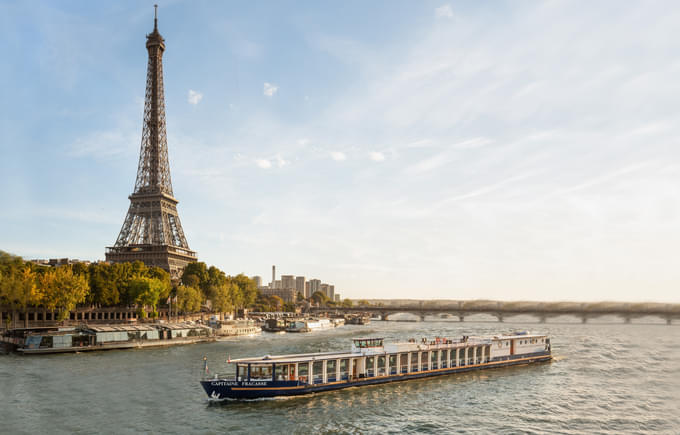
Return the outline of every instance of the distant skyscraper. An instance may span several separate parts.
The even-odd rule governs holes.
[[[330,298],[329,285],[325,283],[322,283],[319,288],[319,292],[320,290],[326,297]]]
[[[305,289],[304,294],[305,298],[309,298],[311,296],[310,287],[310,283],[308,280],[305,284]]]
[[[281,284],[283,289],[296,289],[296,284],[295,277],[292,275],[281,275]]]
[[[258,288],[262,286],[262,280],[261,276],[253,276],[252,278]]]
[[[304,276],[299,276],[295,278],[296,290],[297,292],[303,294],[301,295],[305,295],[305,288],[306,280]]]
[[[272,265],[272,274],[271,287],[274,288],[275,288],[276,274],[276,269],[275,265]]]
[[[321,281],[317,279],[313,279],[309,281],[310,287],[309,292],[310,290],[310,296],[314,294],[315,292],[320,290]]]

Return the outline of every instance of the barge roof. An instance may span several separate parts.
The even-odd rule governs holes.
[[[368,354],[354,353],[345,351],[341,352],[309,353],[301,354],[279,355],[268,355],[257,357],[233,359],[229,359],[229,363],[252,364],[282,364],[303,362],[307,361],[352,358],[359,356],[369,356],[385,354],[394,352],[385,350],[385,351]],[[467,341],[453,341],[449,344],[441,343],[437,344],[412,342],[404,342],[386,343],[387,347],[406,344],[417,348],[401,351],[405,352],[464,347],[489,344],[494,340],[545,338],[547,334],[535,334],[519,333],[511,335],[487,336],[469,336]],[[366,338],[354,338],[351,340],[382,340],[382,337],[368,337]]]

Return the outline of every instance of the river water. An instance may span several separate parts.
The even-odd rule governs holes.
[[[676,325],[465,323],[441,322],[380,322],[306,334],[269,334],[220,342],[167,348],[40,356],[0,355],[0,433],[301,433],[617,433],[680,433],[680,328]],[[551,334],[555,361],[551,363],[491,370],[336,391],[294,398],[239,402],[210,402],[198,383],[201,374],[203,356],[207,354],[210,370],[225,372],[226,358],[349,349],[352,336],[384,336],[387,340],[441,336],[454,337],[523,329]]]

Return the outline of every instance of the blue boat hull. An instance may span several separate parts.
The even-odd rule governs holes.
[[[303,395],[313,393],[342,389],[352,387],[393,382],[472,371],[549,361],[552,357],[549,351],[540,353],[480,364],[438,369],[402,374],[395,374],[366,378],[359,378],[321,384],[309,384],[298,381],[241,381],[222,379],[205,380],[201,381],[201,385],[211,399],[251,399]]]

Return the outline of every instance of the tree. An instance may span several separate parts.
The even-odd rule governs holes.
[[[319,306],[324,306],[329,298],[321,291],[317,291],[312,294],[312,295],[310,299],[315,303],[321,305]]]
[[[220,287],[223,287],[227,285],[228,281],[226,274],[215,266],[211,266],[207,272],[207,281],[204,286],[204,291],[206,298],[212,301],[215,297],[217,292],[220,291]],[[223,294],[225,289],[221,289]]]
[[[129,287],[130,291],[130,295],[134,297],[135,303],[139,305],[139,313],[140,317],[145,318],[147,314],[143,307],[148,306],[152,308],[152,317],[157,317],[158,315],[156,308],[161,294],[169,294],[169,288],[167,288],[167,284],[157,278],[138,277],[132,280]]]
[[[37,306],[41,304],[43,300],[43,294],[36,286],[36,275],[27,264],[21,273],[15,275],[13,292],[15,301],[17,301],[17,306],[24,312],[24,327],[28,327],[28,308],[32,306]]]
[[[164,301],[169,297],[172,286],[171,278],[169,273],[163,269],[159,267],[152,267],[147,270],[145,276],[151,278],[155,278],[162,282],[164,286],[161,294],[160,295],[160,300]]]
[[[200,280],[197,275],[190,274],[192,275],[187,275],[183,276],[182,281],[182,282],[185,286],[195,288],[193,289],[199,290],[200,286]]]
[[[209,277],[208,272],[208,268],[204,262],[194,262],[188,264],[185,268],[181,280],[182,284],[186,286],[194,284],[195,279],[198,280],[196,288],[200,290],[205,295]],[[195,278],[190,278],[191,276],[195,276]],[[193,282],[188,282],[191,280]]]
[[[358,306],[363,306],[361,307],[370,306],[370,304],[367,300],[363,299],[362,299],[357,302]]]
[[[190,312],[196,312],[200,310],[202,300],[202,296],[199,290],[195,288],[181,285],[176,288],[177,306],[178,311],[185,313]]]
[[[63,266],[45,272],[42,276],[40,283],[41,289],[44,294],[44,304],[46,308],[53,312],[58,309],[59,313],[58,320],[62,321],[67,318],[76,305],[85,301],[89,292],[89,285],[84,276],[74,274],[71,268],[67,266]]]
[[[117,269],[116,265],[110,265],[106,263],[99,263],[95,264],[91,264],[89,268],[89,275],[90,293],[88,297],[89,302],[95,304],[105,306],[113,306],[120,303],[120,291],[118,286],[120,279],[117,279],[116,273]]]
[[[351,299],[347,298],[343,300],[341,306],[345,308],[352,308],[353,305],[353,301]]]
[[[269,306],[270,305],[273,309],[275,311],[281,311],[284,306],[284,302],[282,298],[276,295],[272,295],[268,297]]]
[[[212,288],[214,293],[212,301],[212,306],[214,311],[222,313],[229,312],[233,310],[232,296],[234,292],[238,290],[235,284],[227,281],[225,276],[225,282]]]
[[[301,301],[305,299],[303,294],[300,292],[298,292],[296,296],[296,301]]]
[[[8,306],[12,309],[11,319],[8,317],[7,324],[7,328],[12,320],[16,323],[16,312],[18,304],[17,303],[14,292],[15,284],[17,277],[24,265],[24,261],[20,257],[12,255],[3,251],[0,251],[0,303]]]
[[[243,274],[240,274],[230,279],[238,287],[238,293],[235,295],[234,300],[239,303],[234,303],[235,307],[240,308],[244,308],[250,306],[255,302],[258,293],[255,281],[251,279]]]

